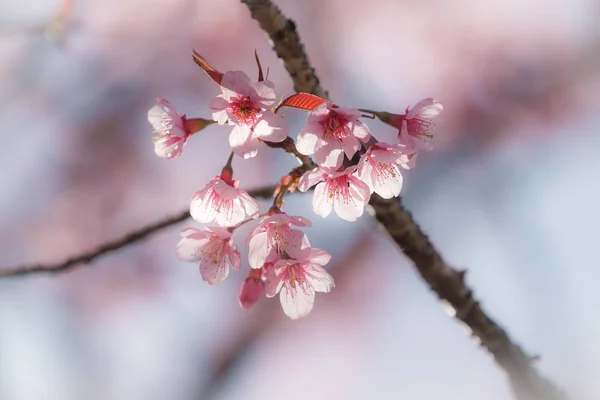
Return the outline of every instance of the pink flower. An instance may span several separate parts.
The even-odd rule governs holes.
[[[171,103],[164,99],[156,98],[157,104],[148,111],[148,119],[153,128],[155,133],[154,142],[156,155],[163,158],[169,159],[178,157],[189,136],[215,122],[200,118],[196,118],[188,120],[185,115],[178,113]]]
[[[321,166],[341,167],[344,153],[350,160],[361,147],[360,141],[367,142],[370,137],[370,133],[366,125],[359,121],[360,111],[353,109],[336,108],[331,102],[325,102],[312,110],[306,126],[298,135],[296,147],[301,154],[308,155],[314,154],[316,162]]]
[[[250,234],[247,239],[247,243],[249,246],[249,263],[251,267],[257,269],[262,267],[266,262],[274,262],[275,258],[285,253],[292,256],[298,251],[310,246],[305,234],[300,230],[291,228],[291,225],[300,226],[311,226],[311,222],[306,218],[299,216],[290,216],[282,212],[266,216]]]
[[[155,147],[155,153],[160,157],[168,159],[178,157],[181,153],[183,147],[189,135],[185,127],[185,116],[178,114],[177,110],[166,99],[156,98],[157,104],[148,111],[148,119],[154,130],[156,136],[153,139]]]
[[[251,270],[250,274],[243,284],[238,298],[241,307],[245,309],[249,308],[258,301],[263,291],[263,283],[261,277],[261,270]]]
[[[315,296],[315,292],[328,293],[334,286],[334,280],[322,266],[326,265],[332,256],[325,251],[314,248],[306,248],[294,258],[280,260],[274,266],[267,271],[265,292],[267,297],[273,297],[280,291],[280,300],[285,314],[293,320],[307,316],[313,308]]]
[[[371,193],[375,192],[380,196],[387,199],[398,196],[401,190],[403,180],[399,168],[402,167],[408,170],[412,155],[406,153],[406,148],[401,145],[392,145],[380,142],[371,146],[367,152],[361,156],[356,176],[370,187]]]
[[[259,213],[259,208],[257,202],[244,190],[237,189],[239,182],[238,180],[231,181],[222,175],[214,178],[200,190],[194,194],[191,202],[190,211],[192,218],[201,223],[209,223],[215,221],[219,226],[228,227],[236,225],[244,220],[247,214],[250,218],[257,218]]]
[[[351,166],[344,170],[338,171],[332,167],[320,167],[308,172],[303,175],[299,181],[298,188],[300,191],[305,192],[312,186],[318,183],[313,196],[312,207],[314,212],[322,217],[328,216],[331,212],[333,208],[340,218],[350,221],[354,221],[362,215],[365,205],[369,201],[370,195],[370,190],[368,185],[352,174],[356,170],[356,166]]]
[[[287,126],[283,118],[268,109],[275,105],[276,99],[273,83],[269,81],[251,82],[250,78],[242,71],[231,71],[224,74],[221,81],[222,94],[215,97],[210,103],[213,119],[221,125],[227,123],[233,127],[229,137],[230,146],[235,153],[246,158],[254,157],[257,153],[259,139],[271,142],[282,142],[287,136]]]
[[[400,115],[393,117],[394,125],[399,128],[399,143],[405,145],[407,149],[413,151],[420,150],[433,151],[433,138],[432,129],[434,125],[433,118],[440,114],[443,109],[442,104],[430,98],[418,102],[413,108],[408,107],[405,115]]]
[[[181,233],[182,237],[177,247],[177,255],[180,260],[192,262],[199,262],[200,273],[204,281],[212,285],[215,285],[221,282],[228,276],[229,268],[226,258],[227,257],[234,269],[239,269],[241,265],[241,257],[236,247],[231,238],[231,233],[225,229],[218,227],[207,227],[202,230],[191,228],[184,229]]]

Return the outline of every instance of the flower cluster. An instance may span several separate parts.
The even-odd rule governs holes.
[[[399,196],[402,186],[402,170],[413,168],[419,151],[433,149],[432,121],[442,110],[442,105],[432,99],[422,100],[402,114],[339,107],[330,101],[305,93],[297,93],[276,104],[275,85],[264,78],[258,56],[258,79],[254,81],[242,71],[219,72],[195,51],[193,59],[220,88],[221,92],[210,103],[212,119],[187,119],[167,101],[160,98],[147,114],[155,133],[154,143],[156,155],[169,159],[179,157],[189,137],[212,123],[230,126],[229,143],[232,151],[220,174],[212,179],[193,195],[190,207],[190,216],[204,227],[183,229],[176,253],[180,260],[198,263],[202,279],[212,285],[220,284],[229,275],[229,265],[237,270],[242,267],[240,253],[233,239],[233,232],[242,225],[260,219],[245,241],[248,251],[249,273],[240,290],[239,301],[242,308],[249,308],[264,295],[269,298],[279,294],[283,311],[292,319],[304,317],[312,310],[316,292],[329,292],[334,286],[333,277],[323,268],[332,258],[328,252],[312,247],[302,228],[311,226],[310,220],[301,216],[292,216],[283,211],[283,197],[296,189],[305,192],[314,187],[312,207],[317,216],[326,217],[333,211],[343,220],[354,221],[361,216],[373,193],[387,199]],[[306,163],[284,176],[275,191],[273,205],[261,215],[258,202],[234,180],[232,162],[235,154],[244,159],[256,157],[261,141],[273,147],[281,147],[290,140],[286,121],[278,112],[281,107],[290,107],[309,111],[308,122],[298,135],[295,144],[296,155],[313,156],[318,167],[312,168]],[[376,118],[398,129],[396,143],[378,142],[361,118]]]

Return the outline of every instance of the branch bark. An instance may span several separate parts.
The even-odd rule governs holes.
[[[420,274],[440,299],[449,303],[456,312],[455,317],[464,322],[480,340],[482,345],[494,358],[497,364],[507,373],[514,393],[519,400],[564,400],[568,397],[551,382],[541,376],[533,365],[533,361],[481,307],[464,281],[464,275],[447,264],[429,239],[413,219],[410,213],[404,209],[400,198],[394,199],[383,199],[374,194],[370,203],[374,210],[376,219],[382,228],[414,264]],[[306,92],[327,98],[327,92],[322,88],[305,52],[293,21],[286,18],[270,0],[240,0],[248,6],[252,16],[269,36],[274,50],[281,59],[294,82],[295,91]]]
[[[69,258],[61,262],[50,264],[28,264],[5,268],[0,269],[0,277],[27,275],[37,273],[60,273],[65,272],[77,267],[89,264],[97,258],[132,244],[137,243],[160,230],[186,220],[190,217],[188,208],[171,216],[169,216],[144,227],[130,232],[121,237],[105,243],[96,248]],[[275,187],[270,186],[248,191],[251,196],[257,198],[271,198]]]

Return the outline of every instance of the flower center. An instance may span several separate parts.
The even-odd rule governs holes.
[[[346,137],[347,133],[345,127],[347,120],[336,112],[332,110],[329,114],[327,118],[320,122],[325,131],[323,136],[327,139],[336,139],[340,140]]]
[[[225,241],[218,237],[213,235],[205,247],[201,251],[204,259],[208,259],[211,263],[215,265],[221,263],[225,256]]]
[[[326,191],[327,190],[331,199],[336,198],[344,202],[344,203],[355,202],[350,194],[349,181],[347,174],[343,176],[337,177],[327,181]]]
[[[288,267],[288,275],[290,286],[295,289],[297,285],[301,285],[305,282],[305,278],[303,273],[302,272],[302,266],[299,264],[294,264]]]
[[[267,229],[269,241],[268,240],[269,246],[273,246],[279,254],[281,254],[287,251],[288,247],[292,242],[292,234],[289,223],[272,223],[267,225]]]
[[[417,116],[407,120],[407,126],[409,134],[416,136],[424,136],[430,138],[434,137],[430,132],[434,125],[433,120],[422,118]]]
[[[234,114],[238,121],[244,124],[251,125],[255,122],[257,114],[260,112],[260,108],[255,107],[252,102],[249,96],[245,96],[247,97],[240,98],[232,102],[231,106],[233,114]]]

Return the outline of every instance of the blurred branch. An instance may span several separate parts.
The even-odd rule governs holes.
[[[189,218],[189,208],[178,213],[160,220],[144,227],[130,232],[121,237],[105,243],[96,248],[80,254],[73,256],[62,262],[51,264],[33,264],[16,266],[0,269],[0,277],[17,276],[40,273],[58,273],[65,272],[74,268],[88,264],[97,258],[111,252],[141,241],[152,234],[183,221]],[[257,198],[271,198],[275,187],[269,186],[247,191],[251,196]]]
[[[521,400],[555,400],[568,398],[553,383],[540,376],[533,365],[533,361],[517,344],[513,343],[507,333],[485,313],[473,296],[472,291],[464,282],[464,275],[447,264],[429,239],[416,223],[409,212],[404,209],[400,199],[384,199],[374,195],[370,202],[375,212],[375,218],[408,258],[412,260],[423,278],[441,299],[449,303],[456,312],[455,316],[466,324],[481,343],[493,356],[498,365],[508,374],[514,393]],[[321,87],[302,45],[294,22],[286,18],[270,0],[241,0],[250,10],[252,16],[269,36],[275,51],[282,60],[294,83],[295,90],[314,94],[326,98],[328,93]]]

